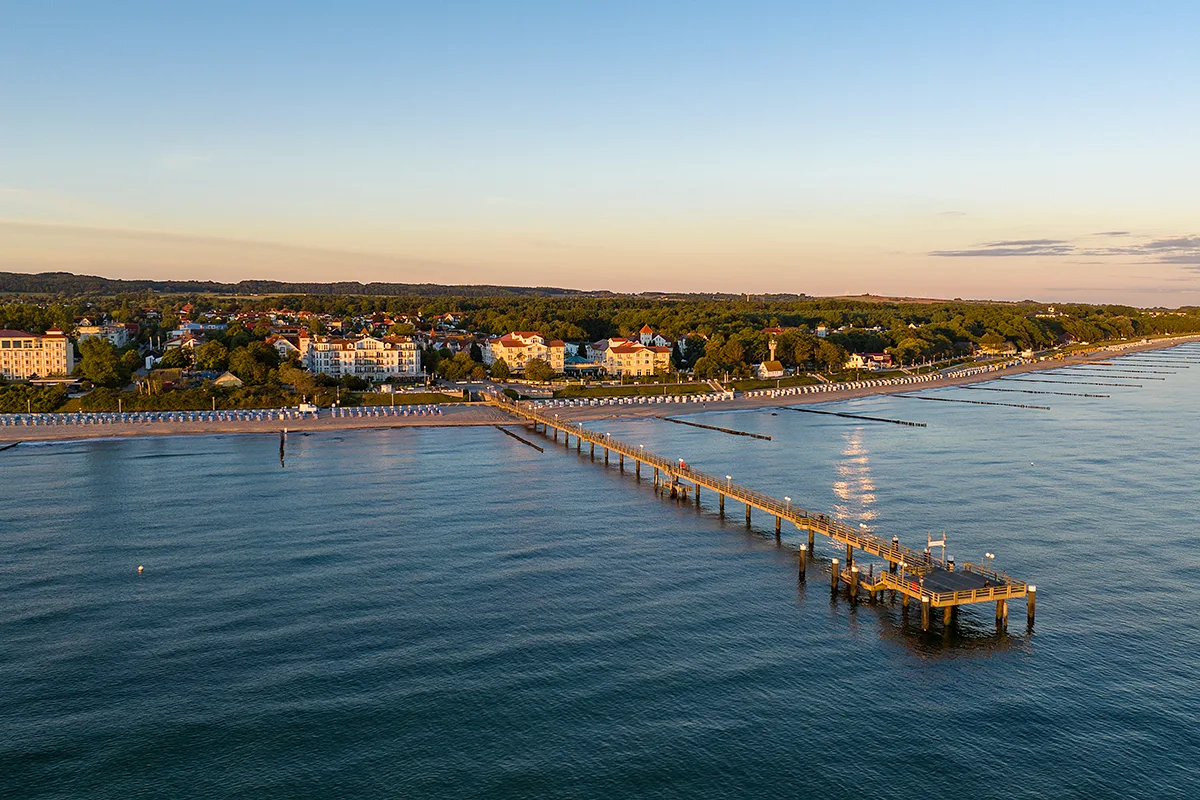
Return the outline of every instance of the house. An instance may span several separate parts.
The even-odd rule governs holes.
[[[50,329],[42,336],[14,330],[0,330],[0,377],[11,380],[26,380],[33,377],[47,377],[53,375],[69,375],[74,369],[74,349],[70,341],[60,329]]]
[[[285,361],[289,359],[292,353],[300,355],[300,350],[299,346],[300,338],[299,334],[286,334],[284,335],[275,335],[268,337],[265,341],[275,349],[279,355],[281,361]]]
[[[783,364],[777,360],[771,360],[760,363],[756,368],[757,375],[761,379],[775,379],[782,378],[785,374],[785,370]]]
[[[590,347],[591,361],[600,364],[609,375],[651,376],[661,371],[670,371],[671,346],[646,345],[641,342],[617,337],[593,343]]]
[[[827,325],[821,324],[816,329],[816,335],[820,338],[827,338],[829,331]]]
[[[490,366],[502,358],[510,369],[516,371],[523,371],[530,360],[539,359],[547,362],[556,373],[564,372],[566,345],[562,340],[549,340],[538,332],[514,332],[487,341],[483,349],[484,362]]]
[[[130,342],[130,326],[124,325],[106,324],[104,325],[80,325],[76,327],[77,340],[81,341],[94,337],[107,339],[117,348],[123,347]],[[136,336],[137,326],[133,325],[133,336]]]
[[[231,372],[225,371],[212,382],[215,386],[223,388],[239,388],[244,385],[242,381]]]
[[[644,346],[663,347],[669,348],[674,344],[671,340],[654,331],[649,325],[644,325],[640,330],[638,336],[638,342]]]
[[[893,363],[891,355],[886,353],[868,353],[862,354],[856,353],[851,355],[845,365],[846,369],[864,370],[875,371],[881,369],[886,369],[892,367]]]

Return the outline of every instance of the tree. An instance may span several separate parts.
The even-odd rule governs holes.
[[[698,378],[711,378],[719,375],[721,371],[720,366],[715,360],[706,355],[698,358],[694,365],[693,370],[694,375]]]
[[[166,369],[184,369],[190,366],[191,362],[192,351],[188,348],[182,347],[178,347],[167,350],[159,361],[159,367]]]
[[[491,376],[494,380],[501,381],[509,379],[511,372],[507,363],[504,358],[499,358],[491,365],[490,372]]]
[[[81,355],[81,362],[76,371],[80,376],[98,386],[116,387],[128,379],[128,373],[123,376],[117,349],[105,338],[92,336],[79,341],[79,348]]]
[[[228,357],[229,370],[247,385],[258,385],[266,382],[272,371],[278,364],[278,354],[273,347],[262,342],[251,342],[248,346],[236,348]]]
[[[195,351],[195,361],[198,369],[217,371],[224,370],[228,367],[229,351],[224,345],[216,341],[212,341],[197,347]]]
[[[480,346],[476,343],[472,343],[469,350],[470,359],[477,363],[483,363],[483,355]]]
[[[556,373],[549,363],[541,359],[533,358],[526,363],[525,369],[526,377],[535,382],[542,382],[549,381]]]
[[[393,323],[388,330],[388,335],[399,336],[412,336],[415,332],[415,326],[411,323],[403,322]]]

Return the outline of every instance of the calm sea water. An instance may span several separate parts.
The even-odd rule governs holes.
[[[770,434],[769,443],[654,421],[592,422],[603,431],[816,509],[829,509],[915,546],[944,529],[960,561],[996,553],[996,566],[1039,586],[1037,631],[1026,632],[1023,604],[1014,604],[1007,635],[997,637],[990,605],[965,613],[954,635],[923,634],[896,604],[856,605],[832,597],[822,572],[797,585],[793,530],[776,546],[770,520],[757,515],[751,532],[734,502],[722,521],[708,495],[701,510],[655,497],[648,482],[549,445],[543,455],[491,429],[400,430],[291,437],[282,469],[275,437],[215,437],[21,446],[0,454],[0,790],[4,797],[648,797],[1200,797],[1200,600],[1197,525],[1200,367],[1200,363],[1137,389],[993,383],[1004,388],[1110,392],[1109,399],[945,390],[938,397],[1051,405],[1050,411],[880,398],[825,407],[929,423],[923,430],[773,410],[705,414],[706,423]]]

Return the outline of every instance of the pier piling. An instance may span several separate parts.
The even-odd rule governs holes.
[[[801,544],[799,548],[799,555],[798,578],[801,583],[806,582],[807,557],[808,553],[806,545]]]
[[[850,598],[852,601],[856,601],[859,587],[859,571],[857,566],[851,566],[850,571]]]
[[[719,494],[719,512],[722,517],[724,516],[725,508],[725,494]]]
[[[838,587],[840,578],[839,562],[836,558],[831,561],[831,587],[834,592],[836,592]]]
[[[930,599],[927,597],[922,597],[922,630],[927,633],[930,629],[931,619],[931,608]]]
[[[751,507],[748,503],[745,508],[745,524],[747,528],[751,528]]]
[[[1036,599],[1036,586],[1030,584],[1027,588],[1027,623],[1029,630],[1034,627]]]

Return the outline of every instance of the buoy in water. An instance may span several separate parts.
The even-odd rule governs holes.
[[[140,564],[137,568],[137,573],[142,574],[144,569],[145,568],[141,565]]]

